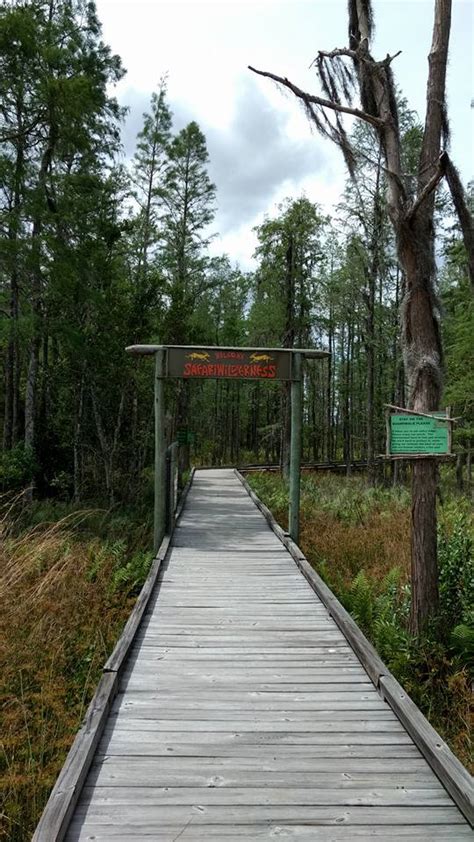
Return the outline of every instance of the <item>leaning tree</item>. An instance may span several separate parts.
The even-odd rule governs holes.
[[[313,95],[301,89],[286,78],[250,67],[253,72],[271,79],[288,89],[300,100],[311,122],[321,134],[336,143],[342,151],[350,173],[355,177],[354,152],[344,126],[344,115],[351,115],[370,125],[378,139],[385,166],[388,211],[396,238],[398,259],[405,275],[405,294],[402,306],[402,339],[406,377],[409,388],[409,405],[418,412],[437,411],[442,393],[442,351],[438,307],[435,290],[436,269],[434,224],[435,190],[444,177],[449,186],[464,236],[471,280],[474,284],[474,231],[461,182],[447,152],[448,132],[445,85],[451,18],[452,0],[434,0],[434,17],[427,86],[426,115],[414,191],[403,172],[397,100],[391,65],[396,55],[377,60],[372,57],[373,14],[371,0],[348,0],[348,47],[319,52],[314,62],[323,95]],[[427,458],[414,462],[412,472],[412,594],[411,629],[418,634],[437,607],[438,591],[436,516],[437,467],[435,459]]]

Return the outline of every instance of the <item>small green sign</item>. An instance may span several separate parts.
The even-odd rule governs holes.
[[[190,431],[186,428],[179,428],[177,431],[177,440],[179,444],[185,444],[190,445],[194,444],[195,437],[194,432]]]
[[[449,422],[437,421],[436,417],[431,418],[406,414],[390,415],[390,454],[449,454]],[[432,413],[441,417],[445,417],[445,412]]]

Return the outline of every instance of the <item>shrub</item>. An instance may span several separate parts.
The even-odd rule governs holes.
[[[33,451],[22,444],[18,444],[17,446],[10,450],[3,451],[0,455],[0,485],[3,490],[14,490],[25,487],[31,483],[37,470],[37,466],[34,458]]]
[[[474,607],[474,563],[472,553],[473,545],[468,518],[465,513],[460,513],[442,523],[439,529],[438,542],[440,605],[443,623],[449,628],[461,623],[471,624]]]

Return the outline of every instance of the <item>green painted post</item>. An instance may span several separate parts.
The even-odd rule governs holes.
[[[154,552],[157,552],[165,533],[166,523],[166,453],[164,423],[164,401],[165,349],[158,349],[155,353],[154,409],[155,431],[155,462],[154,485]]]
[[[298,544],[299,536],[300,492],[300,478],[302,435],[302,396],[303,392],[302,373],[302,354],[293,352],[292,367],[291,400],[291,428],[290,461],[289,504],[289,534],[294,542]]]

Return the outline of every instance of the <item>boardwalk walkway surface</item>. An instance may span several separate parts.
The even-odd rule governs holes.
[[[474,837],[467,823],[388,705],[382,701],[346,640],[231,470],[197,471],[164,571],[136,638],[107,725],[66,836],[67,842],[192,842],[196,840],[325,840],[460,840]]]

